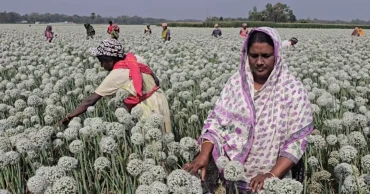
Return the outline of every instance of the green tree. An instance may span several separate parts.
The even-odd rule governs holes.
[[[271,3],[267,3],[269,4],[266,4],[265,9],[259,12],[258,12],[256,7],[252,7],[254,8],[249,12],[249,18],[247,19],[254,21],[260,21],[281,22],[296,22],[296,17],[293,12],[288,5],[280,3],[275,3],[277,4],[273,5]]]

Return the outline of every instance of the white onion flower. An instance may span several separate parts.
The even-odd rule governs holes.
[[[343,146],[339,151],[340,158],[343,162],[347,162],[349,163],[357,157],[357,155],[358,151],[352,146],[346,145],[348,146]]]
[[[131,175],[136,177],[137,176],[142,172],[143,168],[143,163],[142,161],[137,159],[134,159],[128,162],[130,163],[127,164],[127,168],[126,168],[128,173]]]
[[[230,161],[225,167],[223,170],[225,179],[233,182],[242,180],[244,172],[244,167],[240,162],[236,161]]]
[[[109,169],[111,165],[111,163],[107,158],[103,157],[100,157],[96,159],[94,163],[94,168],[96,171],[100,171],[105,169]]]
[[[58,160],[58,166],[62,168],[66,171],[70,171],[76,168],[77,168],[78,164],[78,160],[72,157],[64,156],[62,157]]]
[[[80,140],[76,140],[72,141],[69,145],[69,149],[72,153],[76,154],[82,152],[84,148],[84,145],[82,141]]]
[[[222,169],[225,168],[230,161],[227,157],[223,156],[222,156],[218,158],[216,162],[217,167]]]
[[[166,178],[166,173],[165,169],[161,166],[155,166],[151,168],[150,171],[153,175],[154,180],[159,181],[163,182],[162,181]]]
[[[111,153],[111,154],[115,152],[116,150],[117,152],[118,145],[113,137],[108,136],[104,136],[101,140],[99,144],[100,150],[104,153]]]
[[[27,186],[28,190],[35,194],[43,194],[46,189],[47,185],[47,182],[45,178],[41,176],[32,176],[34,177],[30,177],[27,182]]]
[[[153,173],[150,172],[150,171],[147,171],[143,172],[140,176],[138,180],[141,185],[149,185],[153,183],[154,181],[154,177]]]
[[[76,193],[78,189],[78,185],[75,179],[74,178],[65,176],[66,177],[61,177],[60,179],[56,180],[52,187],[53,192],[55,192],[55,194],[71,194]]]

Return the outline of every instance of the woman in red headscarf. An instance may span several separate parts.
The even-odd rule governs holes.
[[[118,25],[116,24],[114,24],[112,25],[111,38],[118,39],[119,37],[120,29]]]

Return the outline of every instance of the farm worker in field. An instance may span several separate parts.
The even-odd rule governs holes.
[[[298,39],[294,37],[289,40],[286,40],[282,42],[282,48],[286,48],[291,46],[295,47],[293,46],[298,43]]]
[[[109,21],[109,25],[107,31],[108,34],[112,34],[111,33],[113,29],[113,22],[111,21]]]
[[[141,57],[137,57],[131,53],[124,54],[123,48],[120,42],[115,39],[106,39],[98,47],[90,50],[92,55],[98,58],[103,68],[110,72],[93,94],[85,100],[72,112],[67,115],[60,123],[67,125],[71,119],[87,111],[87,108],[94,105],[99,100],[103,97],[113,95],[120,89],[122,89],[129,93],[129,97],[123,101],[128,111],[131,112],[132,108],[137,106],[141,108],[143,112],[142,118],[148,118],[152,113],[156,113],[162,115],[164,119],[163,127],[163,131],[168,133],[172,131],[171,126],[169,107],[164,91],[160,88],[158,78]],[[142,59],[139,61],[136,59]]]
[[[240,36],[245,37],[246,37],[248,33],[247,25],[248,24],[244,23],[243,22],[242,27],[240,30],[240,34],[239,32]]]
[[[152,29],[151,31],[150,25],[146,25],[148,26],[144,29],[144,34],[152,34]]]
[[[84,26],[87,32],[87,39],[92,38],[94,37],[95,33],[95,31],[92,25],[88,23],[87,23],[85,24],[84,25]]]
[[[51,42],[54,37],[54,33],[52,31],[52,26],[50,25],[49,24],[46,28],[44,35],[45,35],[47,41],[50,42]]]
[[[359,32],[359,28],[357,26],[352,33],[351,35],[354,36],[360,36]]]
[[[313,130],[313,118],[308,94],[303,84],[291,74],[283,58],[281,41],[278,33],[274,28],[260,27],[250,31],[244,43],[242,50],[241,64],[238,72],[232,75],[224,87],[217,101],[214,109],[209,115],[206,121],[199,140],[201,147],[199,155],[190,163],[184,164],[184,169],[194,174],[201,168],[203,180],[207,175],[205,169],[213,175],[218,169],[206,169],[215,166],[214,162],[220,158],[233,160],[241,163],[245,170],[243,178],[236,184],[240,193],[247,191],[255,192],[263,188],[265,179],[274,177],[283,178],[295,177],[295,170],[302,170],[301,159],[306,150],[307,144],[307,138]],[[207,177],[205,184],[216,183],[211,177]],[[211,161],[213,165],[209,166]]]
[[[359,36],[363,36],[364,34],[362,27],[361,29],[360,27],[358,31],[359,35]]]
[[[162,29],[163,27],[162,35],[162,39],[166,40],[164,41],[169,41],[171,39],[170,34],[170,30],[168,28],[167,23],[162,23]]]
[[[116,39],[120,38],[119,37],[120,29],[118,25],[116,24],[114,24],[112,25],[111,38]]]
[[[212,33],[212,36],[217,37],[215,38],[222,36],[222,31],[219,29],[219,25],[217,24],[215,24],[215,28]]]

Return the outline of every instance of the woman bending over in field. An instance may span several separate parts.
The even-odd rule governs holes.
[[[281,178],[292,177],[291,169],[299,162],[306,149],[307,137],[313,129],[313,121],[310,104],[304,85],[289,72],[287,65],[283,60],[281,40],[276,30],[265,27],[252,29],[246,38],[242,51],[241,65],[239,70],[227,82],[213,110],[206,121],[201,135],[199,139],[201,143],[201,150],[199,154],[191,163],[185,164],[184,169],[195,174],[201,168],[203,179],[210,180],[207,176],[213,170],[205,171],[210,161],[217,161],[220,157],[239,162],[244,165],[244,176],[236,182],[239,193],[255,192],[263,188],[266,178],[276,177]]]
[[[67,115],[60,123],[67,125],[71,119],[78,116],[86,111],[88,107],[95,105],[96,102],[105,96],[110,96],[116,93],[119,89],[123,89],[129,93],[129,97],[123,102],[128,110],[130,112],[133,107],[138,106],[143,110],[143,117],[149,117],[153,112],[164,116],[163,130],[168,133],[172,131],[171,128],[169,108],[167,100],[164,93],[160,88],[158,79],[141,57],[137,57],[131,53],[124,54],[122,45],[115,39],[109,39],[103,41],[97,48],[91,50],[92,55],[98,58],[103,68],[110,72],[93,94],[79,105],[75,110]],[[136,60],[140,58],[140,62]]]
[[[84,23],[85,30],[86,28],[87,35],[87,39],[92,38],[95,36],[95,31],[92,25],[88,23],[86,23],[85,25]]]
[[[357,26],[352,33],[351,35],[354,36],[360,36],[359,30]]]
[[[52,31],[52,26],[48,25],[46,28],[44,35],[45,35],[47,41],[50,42],[51,42],[54,37],[54,33]]]

